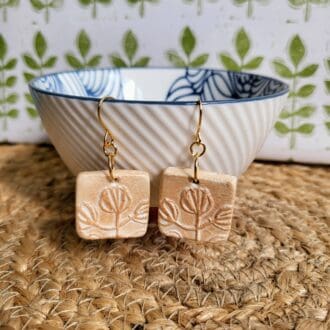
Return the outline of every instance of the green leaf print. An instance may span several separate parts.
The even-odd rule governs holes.
[[[241,6],[246,5],[247,7],[247,17],[252,17],[253,13],[253,7],[254,3],[264,4],[264,5],[268,3],[271,0],[233,0],[234,4],[238,6]]]
[[[316,86],[313,84],[307,83],[309,84],[300,85],[301,80],[303,79],[312,77],[316,72],[318,68],[318,64],[309,64],[302,67],[304,59],[306,55],[306,48],[302,40],[299,35],[295,35],[289,42],[288,51],[289,64],[282,59],[277,59],[273,60],[273,66],[276,73],[281,77],[291,81],[291,86],[289,96],[289,109],[284,109],[279,118],[283,121],[278,121],[275,125],[275,129],[280,135],[285,136],[289,135],[289,145],[290,149],[294,149],[296,145],[296,135],[299,134],[309,135],[314,132],[315,125],[311,123],[305,122],[301,123],[302,120],[310,118],[315,113],[316,109],[314,105],[309,104],[301,105],[300,103],[305,99],[309,97],[314,93]]]
[[[235,71],[241,71],[241,67],[240,66],[235,60],[230,57],[230,55],[223,53],[222,52],[219,56],[223,66],[228,70]]]
[[[76,39],[76,46],[79,54],[79,58],[74,54],[70,52],[65,55],[66,60],[69,65],[73,68],[75,69],[79,69],[89,67],[94,67],[99,65],[102,59],[102,56],[97,54],[90,57],[88,57],[89,54],[92,46],[90,38],[84,30],[81,30],[78,34],[78,35]]]
[[[132,31],[129,31],[125,34],[124,39],[124,49],[125,53],[130,61],[132,61],[137,51],[138,47],[138,43],[136,38]]]
[[[4,36],[0,35],[0,59],[2,59],[3,60],[6,55],[7,51],[7,46],[6,42],[3,37]]]
[[[32,45],[33,53],[26,53],[22,54],[22,58],[27,70],[22,73],[26,82],[28,82],[33,79],[37,76],[44,74],[47,70],[55,67],[57,60],[57,56],[47,56],[48,46],[47,42],[43,34],[39,31],[34,35]],[[37,112],[34,108],[34,104],[32,98],[27,92],[25,95],[26,104],[27,102],[26,108],[28,115],[32,118],[37,118]]]
[[[193,67],[199,67],[205,64],[208,59],[208,54],[203,54],[201,55],[200,55],[195,58],[190,62],[190,66]]]
[[[7,58],[8,48],[7,43],[2,34],[0,34],[0,117],[3,123],[3,131],[7,130],[8,126],[8,119],[11,118],[13,119],[18,117],[18,111],[13,107],[18,100],[18,94],[17,94],[11,90],[15,87],[17,81],[17,77],[9,73],[16,67],[17,62],[17,58]]]
[[[313,94],[314,91],[316,86],[311,84],[307,84],[309,85],[305,85],[301,87],[300,87],[296,94],[296,96],[303,98],[306,98]]]
[[[183,1],[189,4],[195,4],[196,2],[197,10],[197,14],[200,15],[202,14],[203,8],[203,2],[215,3],[219,1],[217,0],[185,0]]]
[[[299,65],[301,61],[304,57],[305,55],[305,49],[304,45],[302,41],[298,35],[296,35],[291,41],[289,45],[289,54],[291,61],[295,67]]]
[[[112,0],[79,0],[79,3],[83,6],[87,7],[91,7],[92,11],[92,17],[95,18],[97,17],[97,5],[99,4],[103,5],[107,5],[111,4]]]
[[[255,57],[246,63],[244,65],[244,69],[247,70],[254,70],[258,68],[262,64],[263,58],[262,56],[258,56],[256,57]]]
[[[282,134],[286,134],[290,132],[290,131],[289,127],[284,123],[279,121],[275,123],[275,129]]]
[[[28,104],[26,108],[26,110],[30,118],[36,118],[38,117],[38,113],[36,109],[32,106],[29,106],[29,104],[33,105],[33,101],[32,96],[28,93],[24,93],[25,99]]]
[[[91,47],[91,42],[85,31],[81,31],[81,32],[78,37],[77,42],[78,49],[80,54],[83,58],[85,58],[89,52]]]
[[[304,19],[306,23],[309,19],[310,19],[311,15],[312,6],[314,5],[318,6],[317,5],[325,6],[329,4],[330,2],[330,0],[288,0],[290,5],[294,8],[298,9],[303,8],[304,12]]]
[[[166,55],[167,55],[168,60],[175,66],[178,67],[183,67],[187,66],[186,63],[175,50],[169,50]]]
[[[300,125],[298,128],[297,127],[295,131],[300,133],[308,135],[312,133],[314,129],[314,125],[312,124],[305,123],[307,124],[305,124]]]
[[[0,0],[0,9],[2,12],[2,19],[5,23],[7,20],[8,13],[8,8],[10,8],[17,7],[19,4],[19,0]]]
[[[241,60],[243,60],[247,54],[250,49],[250,41],[248,36],[243,27],[238,32],[235,39],[235,44],[236,50]]]
[[[282,60],[277,59],[279,60],[273,60],[273,64],[275,71],[280,77],[285,78],[293,78],[294,74],[293,73],[290,69],[290,68],[285,65],[282,61]]]
[[[191,57],[190,56],[196,45],[196,40],[194,35],[190,29],[189,27],[186,27],[183,32],[181,39],[181,42],[182,48],[187,57]]]
[[[286,110],[283,110],[280,115],[281,120],[282,119],[286,119],[294,116],[298,116],[303,118],[307,118],[311,116],[316,110],[315,106],[311,105],[306,105],[293,112],[290,112]]]
[[[304,68],[299,72],[297,73],[299,77],[303,77],[305,78],[313,76],[316,71],[317,71],[318,65],[314,64],[310,65],[309,65]]]
[[[237,59],[234,59],[229,53],[225,52],[219,54],[219,60],[224,67],[228,70],[235,71],[250,70],[254,70],[260,67],[263,61],[263,57],[259,56],[253,57],[246,61],[246,57],[251,49],[251,42],[249,37],[243,27],[237,33],[234,39],[235,50],[237,55]]]
[[[167,58],[171,64],[177,67],[187,67],[189,66],[194,67],[198,67],[202,66],[207,62],[209,55],[205,53],[197,55],[197,56],[192,58],[192,53],[194,52],[197,43],[196,38],[192,30],[187,26],[186,26],[181,33],[180,39],[180,43],[184,56],[180,55],[178,51],[174,50],[169,50],[165,53]]]
[[[134,65],[136,67],[144,67],[148,66],[148,65],[150,58],[145,56],[146,57],[142,57],[135,62]]]
[[[144,17],[145,13],[145,7],[147,3],[154,4],[156,4],[160,1],[158,0],[127,0],[129,4],[134,6],[138,6],[139,13],[140,17]]]
[[[139,47],[138,40],[136,36],[132,31],[133,30],[128,30],[124,35],[122,45],[123,51],[125,55],[124,59],[120,54],[114,53],[110,55],[110,61],[114,67],[144,67],[148,66],[150,59],[149,57],[145,56],[136,59],[136,55],[138,51]]]
[[[44,56],[47,49],[47,44],[45,39],[41,33],[37,33],[36,35],[35,42],[35,50],[38,57],[38,58],[42,58]]]
[[[63,4],[63,0],[30,0],[30,2],[32,6],[36,11],[40,11],[40,12],[44,11],[45,19],[46,23],[50,22],[49,21],[50,11],[52,9],[56,9],[60,8]]]
[[[325,80],[324,82],[325,88],[327,94],[330,95],[330,56],[329,58],[325,60],[325,65],[326,69],[329,74],[329,80]],[[326,105],[326,104],[322,106],[325,112],[326,118],[326,119],[324,123],[329,134],[330,132],[330,104]]]

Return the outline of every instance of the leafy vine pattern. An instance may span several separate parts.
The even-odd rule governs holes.
[[[10,73],[16,68],[17,63],[17,59],[15,58],[8,57],[8,47],[7,43],[1,33],[0,36],[0,118],[3,122],[3,130],[6,131],[8,127],[8,120],[17,118],[19,114],[18,110],[15,106],[19,98],[18,94],[13,91],[17,82],[17,76]]]
[[[324,104],[323,106],[326,116],[325,126],[328,132],[330,133],[330,104]],[[326,91],[327,94],[330,95],[330,79],[326,79],[324,82]],[[325,64],[327,70],[330,74],[330,57],[326,59]]]
[[[110,60],[113,66],[118,67],[147,67],[150,60],[150,57],[145,56],[139,57],[141,58],[136,59],[136,54],[138,50],[139,46],[138,40],[136,36],[132,30],[128,30],[124,35],[123,40],[123,50],[127,60],[123,58],[120,54],[114,53],[110,55]]]
[[[192,54],[196,47],[197,42],[196,37],[192,30],[187,25],[182,31],[180,37],[180,44],[182,51],[184,55],[182,58],[178,51],[171,49],[166,52],[166,56],[169,62],[176,67],[199,67],[205,64],[209,58],[209,54],[205,53],[200,54],[192,59]]]
[[[113,183],[108,187],[101,191],[97,206],[96,206],[89,202],[83,202],[79,205],[77,215],[77,225],[79,232],[92,239],[110,237],[118,238],[126,236],[124,227],[130,223],[134,222],[141,225],[134,234],[130,232],[130,236],[138,236],[144,233],[148,220],[149,204],[148,200],[140,200],[131,212],[132,201],[132,197],[129,190],[125,185],[118,183]]]
[[[24,78],[27,83],[38,76],[43,75],[46,71],[54,68],[58,60],[57,56],[46,56],[48,45],[46,40],[43,34],[39,31],[33,36],[33,53],[26,52],[22,56],[23,61],[26,66],[27,71],[24,70],[23,74]],[[37,118],[38,116],[37,110],[35,109],[33,100],[31,95],[28,92],[24,94],[27,105],[26,110],[30,118]]]
[[[102,55],[98,54],[88,57],[90,55],[90,51],[92,46],[91,40],[85,30],[81,30],[78,34],[76,38],[76,46],[79,56],[77,56],[71,52],[66,53],[65,57],[68,65],[75,69],[80,69],[88,67],[94,67],[99,65],[102,59]]]
[[[289,136],[289,149],[296,149],[296,142],[297,134],[301,134],[307,136],[313,133],[315,126],[312,122],[306,122],[316,111],[315,105],[311,104],[305,104],[301,105],[300,102],[310,97],[315,91],[316,85],[308,83],[299,87],[301,80],[312,77],[318,69],[318,64],[314,63],[306,65],[301,68],[301,66],[306,54],[306,48],[302,40],[299,35],[296,35],[289,41],[288,56],[291,63],[287,64],[283,59],[278,58],[273,61],[274,71],[281,77],[292,81],[289,96],[289,103],[285,109],[284,108],[280,115],[280,120],[276,122],[275,129],[279,134],[281,136]]]
[[[227,52],[223,52],[219,54],[219,60],[222,64],[227,70],[237,71],[241,71],[245,70],[249,71],[254,70],[259,68],[263,61],[263,57],[259,56],[253,57],[246,61],[246,57],[249,53],[251,49],[251,41],[247,33],[243,27],[238,30],[236,34],[234,41],[236,54],[239,59],[238,61]]]
[[[204,230],[209,227],[213,227],[214,235],[205,239],[205,240],[210,241],[226,240],[230,232],[233,209],[231,204],[226,204],[215,210],[215,204],[214,199],[209,189],[200,185],[191,184],[185,187],[180,194],[179,205],[173,200],[169,198],[165,198],[161,201],[159,209],[159,224],[161,228],[167,228],[171,227],[171,235],[179,238],[183,238],[188,236],[196,240],[204,240],[203,236]],[[192,221],[187,222],[183,220],[183,212],[189,214]],[[190,235],[186,235],[186,232],[190,232]]]

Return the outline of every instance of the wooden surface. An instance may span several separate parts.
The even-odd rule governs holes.
[[[144,329],[230,329],[329,329],[329,313],[329,232],[330,196],[329,171],[326,167],[254,163],[239,182],[232,226],[228,241],[216,244],[199,244],[192,241],[181,241],[161,235],[156,224],[156,215],[152,213],[146,237],[121,240],[84,241],[78,237],[75,230],[74,211],[75,181],[51,147],[20,146],[0,146],[0,329]]]

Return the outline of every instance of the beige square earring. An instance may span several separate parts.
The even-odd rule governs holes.
[[[180,238],[195,239],[193,240],[215,242],[227,239],[230,232],[236,188],[237,179],[233,176],[211,172],[199,171],[199,159],[206,151],[206,145],[202,142],[200,133],[202,124],[203,108],[200,99],[197,103],[199,111],[199,117],[194,140],[189,149],[194,161],[194,169],[183,169],[172,167],[167,168],[163,173],[161,180],[160,189],[158,217],[158,224],[161,232],[165,235]]]
[[[118,150],[112,133],[107,127],[102,119],[103,105],[104,101],[114,99],[111,97],[103,97],[98,104],[98,119],[105,132],[104,139],[103,150],[108,159],[108,171],[100,171],[80,172],[77,178],[76,189],[76,231],[81,238],[92,240],[93,239],[123,238],[143,236],[147,230],[150,201],[150,183],[149,174],[143,171],[114,169],[115,165],[115,159]]]

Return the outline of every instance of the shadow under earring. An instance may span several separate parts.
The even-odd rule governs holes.
[[[108,171],[96,171],[82,172],[77,176],[76,191],[76,231],[81,238],[92,240],[98,239],[140,237],[146,233],[148,222],[150,202],[150,181],[149,174],[143,171],[114,169],[115,165],[115,160],[118,150],[113,136],[111,132],[107,127],[102,119],[103,105],[104,101],[114,99],[111,97],[103,97],[98,104],[98,118],[105,132],[104,139],[103,150],[108,159]]]
[[[174,167],[169,167],[163,172],[160,185],[158,219],[159,230],[165,235],[180,238],[193,239],[199,241],[217,242],[227,239],[230,232],[232,219],[234,202],[236,191],[237,177],[213,172],[199,171],[199,158],[205,154],[206,150],[206,145],[202,142],[200,132],[202,123],[203,107],[200,99],[197,103],[199,111],[199,118],[194,140],[189,149],[194,161],[194,169],[182,169]]]

